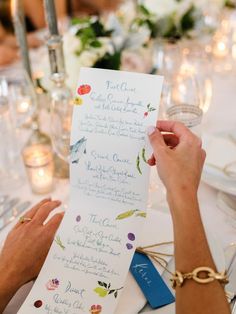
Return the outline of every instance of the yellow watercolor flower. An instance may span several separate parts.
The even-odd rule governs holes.
[[[75,105],[79,106],[83,104],[83,102],[82,98],[78,97],[77,96],[74,100],[74,105]]]

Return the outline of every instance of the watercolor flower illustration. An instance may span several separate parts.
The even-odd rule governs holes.
[[[90,313],[93,314],[100,314],[102,311],[102,306],[100,305],[92,305],[90,309]]]
[[[84,137],[83,137],[74,144],[70,146],[70,159],[73,165],[74,164],[78,164],[80,159],[84,153],[85,155],[86,153],[86,149],[87,139]]]
[[[78,215],[76,217],[76,222],[80,223],[79,222],[81,221],[81,217],[82,216]]]
[[[94,291],[96,293],[101,297],[103,298],[109,295],[113,295],[116,299],[117,298],[119,289],[120,290],[124,288],[122,287],[117,289],[111,288],[111,284],[110,283],[108,284],[104,282],[98,281],[98,287],[95,288]]]
[[[74,105],[81,106],[83,103],[83,99],[80,97],[75,97],[74,102],[73,101]]]
[[[39,308],[43,305],[43,302],[40,300],[38,300],[34,302],[34,307]]]
[[[91,90],[91,86],[86,84],[79,86],[78,90],[77,88],[77,93],[80,95],[84,95],[89,94]]]
[[[144,118],[145,118],[150,114],[148,113],[152,112],[157,110],[153,107],[151,107],[151,104],[148,104],[145,112],[144,113]]]
[[[135,241],[136,238],[134,233],[130,232],[129,232],[127,236],[128,240],[132,242]],[[127,242],[126,247],[128,250],[132,250],[133,248],[133,244],[129,243],[128,244]]]
[[[60,238],[60,236],[56,236],[54,241],[55,241],[58,246],[63,250],[65,250],[65,247],[62,242]]]
[[[126,247],[128,250],[132,250],[133,249],[133,245],[131,243],[127,243],[126,246]]]
[[[116,219],[117,220],[121,220],[126,219],[132,217],[139,217],[146,218],[146,214],[145,212],[138,209],[133,209],[135,210],[130,210],[122,213],[117,216]]]
[[[52,291],[56,290],[59,286],[60,283],[58,279],[54,278],[56,279],[49,280],[46,284],[46,286],[47,290]]]

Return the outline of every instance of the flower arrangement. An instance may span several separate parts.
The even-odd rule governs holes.
[[[81,67],[95,67],[109,69],[142,72],[151,72],[152,68],[152,60],[146,47],[150,44],[150,39],[159,37],[169,39],[178,40],[184,37],[196,37],[208,28],[214,30],[215,24],[210,25],[206,25],[206,18],[211,10],[218,11],[225,5],[225,0],[137,0],[139,5],[135,6],[133,2],[125,2],[121,9],[114,14],[110,14],[107,19],[103,19],[96,17],[91,17],[77,18],[73,19],[71,29],[63,35],[65,61],[66,69],[68,76],[67,84],[75,91],[79,71]],[[47,54],[45,59],[41,60],[40,69],[45,73],[44,86],[50,86],[49,78],[49,68]],[[226,0],[233,2],[236,0]]]
[[[128,71],[146,72],[150,72],[152,68],[152,64],[150,62],[150,58],[147,57],[144,45],[149,39],[149,33],[146,29],[142,32],[137,33],[124,29],[118,18],[114,15],[109,17],[107,21],[103,21],[97,17],[93,17],[77,18],[73,19],[71,29],[63,35],[65,61],[66,71],[68,75],[67,84],[72,88],[70,89],[75,90],[78,79],[78,74],[81,67],[92,67],[116,70],[120,69]],[[49,77],[49,71],[48,60],[46,59],[40,66],[43,64],[43,70],[47,77]],[[50,84],[47,79],[47,86]],[[45,86],[46,79],[44,79],[44,84]]]
[[[159,37],[175,39],[180,39],[184,37],[194,37],[206,28],[205,21],[204,22],[205,13],[210,7],[214,7],[214,9],[220,10],[224,4],[224,0],[201,0],[197,1],[191,0],[140,0],[138,7],[138,15],[134,22],[134,25],[139,26],[144,26],[148,27],[151,33],[151,38]]]

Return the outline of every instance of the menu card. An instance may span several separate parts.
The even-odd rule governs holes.
[[[88,68],[81,68],[78,86],[75,97],[71,136],[70,155],[70,202],[69,207],[59,228],[44,265],[28,297],[18,313],[23,314],[42,313],[55,314],[75,314],[79,313],[110,314],[114,312],[125,283],[126,278],[146,214],[149,180],[149,167],[146,160],[150,157],[149,145],[146,133],[147,126],[156,124],[158,105],[163,81],[161,76]]]

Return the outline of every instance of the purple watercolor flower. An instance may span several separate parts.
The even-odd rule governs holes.
[[[81,221],[81,216],[79,214],[76,218],[76,221],[79,222]]]
[[[126,246],[128,250],[129,250],[133,249],[133,245],[131,243],[127,243]]]
[[[128,238],[130,241],[134,241],[135,239],[135,235],[132,233],[128,233]]]

